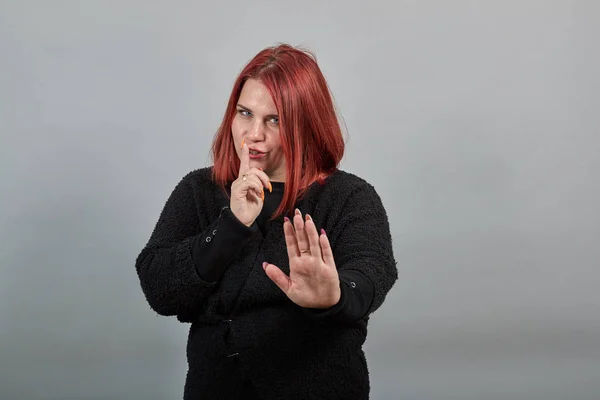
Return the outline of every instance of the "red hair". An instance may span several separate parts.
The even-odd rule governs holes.
[[[305,50],[299,50],[285,43],[260,51],[243,69],[235,81],[222,122],[213,140],[212,149],[213,166],[212,179],[225,190],[225,185],[237,178],[240,162],[235,149],[231,131],[237,105],[243,86],[248,79],[259,79],[268,89],[278,112],[281,142],[286,162],[286,178],[284,194],[280,205],[273,215],[273,219],[283,213],[291,213],[296,202],[305,192],[309,185],[317,181],[322,184],[327,176],[336,170],[344,152],[344,141],[327,82],[317,64],[314,54]]]

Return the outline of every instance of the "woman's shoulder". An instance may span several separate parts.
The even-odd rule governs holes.
[[[333,189],[340,190],[347,192],[352,192],[363,189],[375,190],[373,185],[363,178],[354,173],[345,170],[337,169],[331,174],[327,177],[326,181]]]
[[[209,193],[214,190],[216,191],[219,187],[212,181],[212,166],[210,167],[205,167],[192,170],[184,174],[177,185],[179,187],[188,191],[190,190],[195,193]]]
[[[186,173],[181,180],[183,182],[194,185],[203,185],[212,184],[212,166],[208,167],[205,167],[192,170]]]
[[[345,170],[337,169],[326,178],[325,183],[320,190],[317,190],[316,195],[322,199],[333,199],[335,203],[339,205],[344,204],[363,204],[367,205],[381,202],[381,198],[374,186],[364,178],[354,173]]]
[[[341,211],[353,209],[370,210],[370,212],[385,211],[381,197],[373,184],[366,179],[354,173],[344,170],[338,169],[325,178],[325,183],[309,193],[309,201],[320,203],[320,207],[331,212]]]

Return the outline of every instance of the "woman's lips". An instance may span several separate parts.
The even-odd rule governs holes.
[[[255,154],[249,153],[249,158],[252,159],[260,159],[266,156],[266,153],[259,152]]]
[[[252,159],[258,159],[262,158],[267,154],[264,152],[260,151],[256,149],[249,148],[249,158]],[[255,154],[252,153],[255,152]]]

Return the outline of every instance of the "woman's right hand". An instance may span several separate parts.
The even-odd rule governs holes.
[[[238,178],[232,183],[231,188],[230,209],[239,221],[249,227],[251,226],[260,213],[262,209],[264,201],[264,188],[268,188],[272,192],[272,188],[268,175],[258,168],[250,168],[249,149],[242,140],[240,163],[240,168]]]

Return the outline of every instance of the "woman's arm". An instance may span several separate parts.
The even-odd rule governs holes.
[[[135,266],[143,292],[151,308],[161,315],[176,315],[184,319],[190,319],[186,316],[193,315],[203,301],[212,291],[216,284],[201,278],[197,273],[190,249],[191,242],[195,240],[197,236],[208,234],[208,227],[202,227],[198,217],[193,190],[188,180],[189,174],[180,181],[171,194],[163,209],[151,236],[147,244],[137,257]]]
[[[352,297],[350,308],[354,310],[342,310],[342,314],[337,316],[343,320],[356,317],[360,314],[364,317],[372,313],[380,307],[389,291],[397,279],[398,274],[393,253],[391,234],[387,214],[380,198],[373,186],[365,182],[350,195],[344,205],[334,231],[328,233],[341,282],[342,288],[349,283],[345,290],[346,302]]]
[[[354,270],[344,270],[338,272],[340,283],[341,295],[338,303],[332,307],[325,309],[319,309],[305,308],[305,313],[309,318],[317,320],[333,319],[342,322],[353,322],[362,318],[369,312],[373,299],[374,289],[372,283],[365,275],[358,271]]]
[[[264,262],[263,267],[271,280],[296,304],[304,308],[309,317],[328,317],[347,322],[353,322],[366,317],[380,306],[397,278],[396,263],[393,256],[391,237],[386,213],[379,197],[372,186],[364,182],[351,193],[341,207],[329,210],[339,216],[327,235],[323,230],[319,236],[313,220],[307,215],[304,219],[298,209],[292,220],[288,220],[284,225],[285,236],[290,262],[290,271],[289,276],[275,265]]]
[[[258,231],[258,226],[256,221],[249,227],[239,221],[228,206],[222,208],[219,218],[214,222],[201,234],[196,236],[190,243],[193,261],[198,275],[204,280],[208,282],[216,282],[221,278],[231,260],[239,249],[243,248],[254,233]]]

